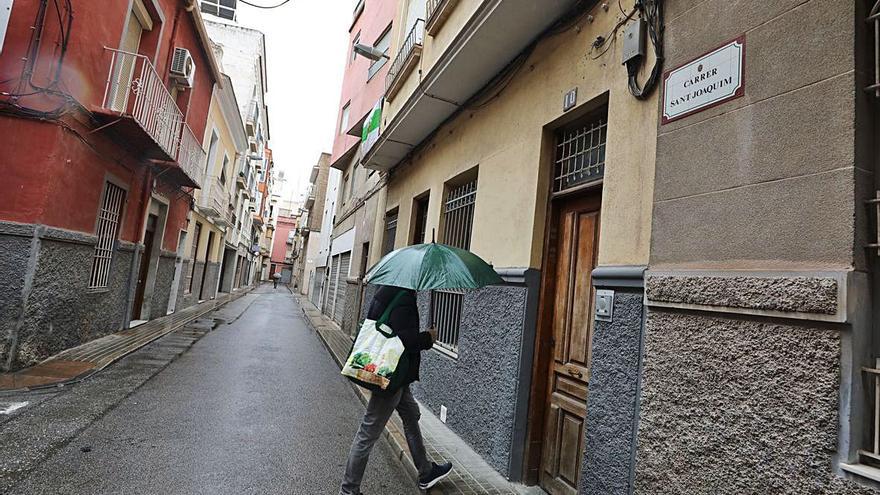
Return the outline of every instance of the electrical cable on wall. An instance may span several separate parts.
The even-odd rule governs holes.
[[[628,86],[632,95],[639,99],[646,99],[657,85],[663,63],[663,19],[662,0],[639,0],[636,5],[641,17],[645,21],[648,36],[654,50],[655,60],[649,76],[642,87],[637,80],[639,68],[646,57],[638,56],[626,62],[626,66],[628,77]]]

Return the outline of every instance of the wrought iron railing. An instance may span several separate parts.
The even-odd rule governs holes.
[[[204,179],[199,199],[198,206],[209,216],[213,217],[222,222],[227,222],[230,216],[229,207],[232,199],[226,185],[221,182],[218,176],[209,176]]]
[[[872,8],[867,19],[868,23],[872,24],[873,31],[874,51],[874,78],[873,83],[866,88],[866,91],[874,93],[875,97],[880,98],[880,0],[877,0]]]
[[[203,167],[206,157],[206,153],[188,125],[184,124],[181,132],[177,158],[177,162],[185,174],[197,184],[201,185],[203,178]]]
[[[176,156],[179,138],[184,121],[183,116],[176,103],[148,58],[142,55],[105,47],[112,54],[102,107],[121,115],[130,115],[170,158]]]
[[[464,299],[464,292],[459,290],[438,290],[431,293],[432,318],[431,322],[437,331],[437,337],[435,345],[452,353],[457,353],[458,349]]]
[[[404,40],[402,45],[394,59],[390,68],[386,76],[386,95],[397,80],[405,75],[407,65],[417,48],[421,48],[424,42],[425,22],[423,19],[418,19]]]
[[[880,463],[880,359],[876,359],[875,368],[865,367],[861,369],[873,379],[874,412],[873,419],[873,436],[871,450],[859,450],[859,454],[863,459],[872,463]]]

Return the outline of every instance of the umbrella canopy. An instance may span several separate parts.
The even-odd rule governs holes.
[[[504,282],[489,264],[471,252],[442,244],[430,243],[405,247],[392,252],[381,259],[366,275],[365,280],[369,284],[387,285],[411,289],[418,291],[450,289],[474,289]]]

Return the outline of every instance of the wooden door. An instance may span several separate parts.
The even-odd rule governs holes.
[[[551,312],[552,347],[547,372],[548,382],[546,396],[545,423],[540,472],[540,484],[550,495],[577,494],[581,467],[590,364],[590,346],[593,324],[594,297],[592,292],[591,273],[596,263],[598,243],[600,201],[597,195],[568,200],[558,205],[555,229],[556,255],[553,277],[549,283],[553,284],[552,300],[547,302]]]
[[[154,236],[158,219],[157,215],[149,215],[144,236],[144,250],[140,262],[138,273],[138,277],[132,314],[132,319],[136,320],[141,319],[141,313],[144,300],[146,280],[148,276],[154,241]]]

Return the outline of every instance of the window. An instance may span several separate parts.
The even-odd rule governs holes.
[[[413,224],[414,226],[412,240],[411,244],[419,244],[429,242],[426,238],[426,230],[428,214],[429,198],[428,194],[414,200],[414,220]]]
[[[342,110],[340,121],[339,134],[345,134],[348,130],[350,110],[350,102],[345,104]]]
[[[221,184],[225,185],[226,183],[226,172],[229,161],[228,155],[224,155],[224,157],[221,170],[220,179]]]
[[[186,293],[192,293],[197,256],[198,245],[200,241],[200,237],[202,225],[198,222],[196,222],[194,228],[194,232],[191,250],[191,263],[189,272],[187,276]]]
[[[390,25],[377,40],[373,46],[377,49],[388,55],[390,48],[391,27]],[[388,59],[387,57],[383,57],[378,60],[372,62],[368,70],[368,81],[387,63]]]
[[[450,187],[444,207],[444,217],[443,238],[445,243],[452,246],[467,250],[470,246],[476,195],[477,178],[456,186]],[[464,295],[464,291],[452,290],[445,290],[432,292],[432,321],[438,332],[437,344],[441,349],[454,353],[458,353],[458,346]]]
[[[559,192],[603,177],[604,173],[607,131],[607,106],[577,124],[561,129],[557,134],[554,167],[553,192]]]
[[[395,242],[396,233],[398,218],[398,210],[394,209],[386,214],[382,252],[383,256],[393,251]]]
[[[97,237],[97,242],[94,253],[89,284],[89,288],[96,289],[108,287],[110,271],[115,242],[117,238],[125,196],[125,190],[107,181],[105,188],[102,204],[98,214]]]
[[[343,179],[343,186],[341,191],[342,195],[341,202],[344,206],[348,198],[348,195],[350,191],[349,184],[350,179],[349,174],[346,174]]]
[[[351,54],[350,58],[349,63],[350,64],[354,62],[357,56],[357,54],[354,49],[354,45],[358,44],[360,41],[360,31],[355,37],[352,43],[351,50]]]
[[[236,6],[237,0],[201,0],[201,11],[205,13],[214,15],[229,20],[235,20],[236,16]]]
[[[216,131],[212,130],[211,138],[210,139],[206,161],[205,166],[205,173],[211,176],[212,170],[211,172],[210,167],[214,160],[216,156],[217,147],[219,139]]]

